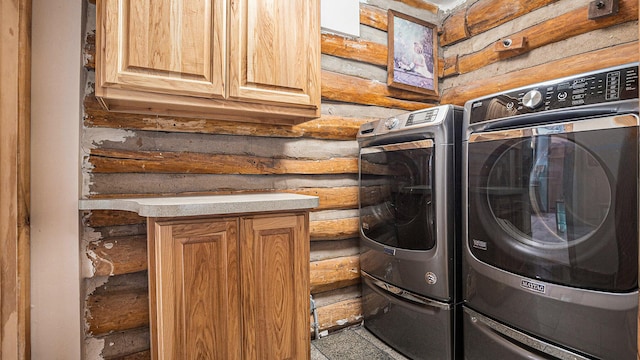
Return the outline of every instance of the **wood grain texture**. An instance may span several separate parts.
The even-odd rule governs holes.
[[[386,32],[388,28],[388,19],[387,12],[377,7],[369,5],[364,3],[360,3],[360,23]]]
[[[382,44],[377,43],[361,39],[350,39],[343,36],[326,33],[321,34],[321,47],[322,53],[348,59],[372,64],[380,66],[387,66],[387,46]]]
[[[108,276],[119,275],[138,272],[147,270],[147,240],[145,235],[112,237],[90,242],[87,246],[86,250],[87,256],[93,265],[94,271],[93,276]]]
[[[360,282],[360,277],[359,256],[355,256],[343,257],[311,262],[310,267],[310,285],[312,294],[316,294],[322,292],[350,286]]]
[[[221,219],[181,220],[163,220],[149,219],[149,257],[150,261],[149,274],[151,349],[153,359],[192,359],[200,358],[223,359],[240,359],[240,297],[239,282],[238,224],[235,219]]]
[[[363,319],[362,304],[361,300],[359,298],[342,301],[318,308],[317,311],[319,327],[321,331],[331,331],[361,323]]]
[[[490,64],[511,58],[552,43],[564,40],[599,29],[610,27],[619,24],[638,19],[638,0],[620,0],[619,5],[619,13],[615,16],[608,17],[595,21],[588,19],[588,5],[561,15],[505,37],[511,39],[516,42],[520,39],[526,39],[526,43],[519,46],[513,46],[507,51],[496,52],[494,43],[477,52],[460,56],[457,65],[457,69],[460,74],[472,72]]]
[[[27,0],[0,1],[0,196],[0,359],[30,359],[30,247],[29,227],[30,205],[30,119],[31,29],[31,1]]]
[[[271,0],[241,0],[231,2],[228,10],[229,64],[228,97],[259,101],[276,102],[313,107],[319,110],[320,104],[320,0],[299,1]]]
[[[515,19],[536,9],[544,7],[559,0],[482,0],[475,3],[468,8],[466,12],[466,18],[467,30],[470,36],[474,36],[505,23]]]
[[[181,173],[204,174],[340,174],[357,173],[357,158],[338,158],[323,160],[282,159],[240,155],[212,154],[181,152],[149,151],[131,151],[99,148],[91,150],[88,162],[93,165],[92,173]]]
[[[320,95],[319,0],[296,2],[294,7],[289,2],[252,0],[251,7],[246,0],[230,2],[211,0],[205,2],[190,0],[122,3],[117,0],[106,0],[96,5],[97,30],[96,39],[96,74],[95,93],[104,107],[112,111],[189,116],[233,121],[293,124],[319,116]]]
[[[149,326],[149,292],[147,280],[147,271],[130,274],[110,277],[105,284],[97,288],[88,295],[85,305],[87,315],[86,319],[89,335],[98,336],[110,333]]]
[[[446,58],[441,62],[442,66],[441,78],[447,77],[460,74],[459,65],[458,55],[454,55],[456,56],[451,56]]]
[[[221,98],[225,95],[224,78],[219,74],[224,74],[226,52],[224,20],[225,9],[221,1],[200,1],[184,0],[173,2],[165,0],[152,2],[131,2],[120,6],[119,1],[105,0],[97,4],[97,52],[96,92],[97,96],[109,96],[107,89],[111,87],[207,98],[216,97]]]
[[[427,108],[434,106],[436,97],[424,95],[402,90],[390,88],[384,83],[336,73],[328,71],[322,71],[322,95],[323,99],[344,102],[349,102],[358,104],[371,105],[408,110],[417,110]]]
[[[580,73],[632,62],[638,61],[638,41],[632,43],[620,45],[554,61],[526,69],[492,77],[490,82],[484,79],[479,80],[445,90],[441,98],[442,103],[462,105],[469,100],[493,93],[507,90],[535,83]]]
[[[98,289],[87,297],[87,308],[91,316],[86,319],[95,336],[103,335],[112,332],[120,332],[147,326],[149,322],[149,315],[147,283],[146,271],[111,276],[105,286]],[[346,288],[359,282],[359,259],[357,255],[319,260],[308,263],[309,271],[309,287],[312,294]]]
[[[359,225],[359,218],[355,217],[353,218],[348,218],[331,220],[317,221],[312,221],[310,225],[311,241],[321,240],[338,240],[358,237]]]
[[[361,124],[373,120],[371,119],[324,115],[317,119],[301,123],[297,125],[286,125],[266,123],[241,123],[230,121],[184,117],[180,116],[164,116],[109,112],[101,107],[95,97],[89,93],[84,100],[85,115],[83,124],[88,127],[102,127],[124,129],[174,132],[187,133],[216,134],[239,135],[272,137],[330,139],[337,140],[350,140],[354,139]]]
[[[423,0],[393,0],[395,1],[403,3],[412,7],[418,9],[426,10],[435,14],[437,14],[439,10],[438,6],[430,2]]]
[[[466,16],[467,8],[462,8],[450,14],[444,21],[442,27],[442,32],[439,38],[440,42],[440,46],[447,46],[468,38],[469,37],[469,33],[467,29]]]
[[[240,238],[241,272],[243,359],[310,359],[310,339],[308,330],[309,308],[309,251],[308,214],[288,215],[279,215],[247,217],[241,219],[241,228],[243,232]]]

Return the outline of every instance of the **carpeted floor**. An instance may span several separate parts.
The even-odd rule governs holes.
[[[311,360],[317,360],[407,360],[409,359],[396,352],[369,332],[363,327],[359,327],[354,329],[349,329],[334,333],[322,338],[312,341],[311,348]]]

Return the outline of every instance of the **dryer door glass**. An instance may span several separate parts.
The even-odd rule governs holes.
[[[367,238],[389,247],[413,250],[429,250],[435,245],[434,207],[432,190],[433,180],[434,148],[431,139],[407,143],[363,148],[360,153],[360,217],[361,233]]]
[[[581,124],[572,124],[506,131],[477,137],[469,143],[469,177],[468,200],[469,249],[478,259],[511,272],[535,279],[572,286],[602,290],[625,292],[637,287],[637,261],[638,223],[637,219],[638,155],[638,134],[635,126],[579,131]]]

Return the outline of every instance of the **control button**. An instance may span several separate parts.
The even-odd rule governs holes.
[[[564,100],[568,97],[568,93],[565,91],[558,93],[557,97],[559,101],[560,100],[562,101]]]
[[[530,109],[534,109],[538,107],[542,104],[543,97],[540,91],[536,90],[531,90],[524,95],[522,99],[522,102],[524,106]]]
[[[393,117],[386,120],[385,123],[386,128],[390,130],[394,128],[398,125],[399,121],[397,118]]]

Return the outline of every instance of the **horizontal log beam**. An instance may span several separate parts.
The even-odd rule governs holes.
[[[260,123],[240,123],[232,121],[163,116],[109,112],[101,107],[92,93],[84,98],[84,125],[88,127],[101,127],[136,130],[190,133],[275,137],[296,138],[310,138],[340,140],[354,140],[360,125],[373,119],[358,118],[324,115],[317,119],[291,126]]]
[[[317,312],[319,328],[320,331],[331,331],[361,323],[363,319],[362,303],[360,298],[356,298],[343,301],[317,308],[316,312]],[[311,318],[311,322],[313,325],[313,318]]]
[[[362,3],[360,3],[360,23],[383,31],[388,31],[388,13],[380,8]]]
[[[142,197],[189,195],[190,196],[201,196],[258,193],[281,192],[315,196],[319,196],[319,206],[313,210],[326,210],[349,209],[357,208],[359,191],[358,187],[338,187],[334,188],[311,188],[253,191],[238,191],[196,192],[185,194],[124,194],[112,194],[92,195],[91,199],[125,198]],[[85,226],[93,227],[116,226],[123,225],[144,224],[146,219],[133,212],[113,210],[93,210],[84,217],[83,222]]]
[[[528,0],[524,1],[502,0],[482,0],[475,3],[469,7],[466,13],[466,21],[470,36],[474,36],[481,33],[494,28],[509,21],[513,20],[534,10],[550,5],[559,0]]]
[[[435,101],[437,97],[424,95],[402,90],[390,88],[385,84],[380,82],[323,70],[322,73],[322,98],[326,100],[377,106],[402,109],[407,110],[418,110],[426,108],[433,107],[434,103],[426,103],[426,101]]]
[[[86,247],[85,252],[87,257],[91,263],[94,271],[93,276],[109,276],[129,274],[147,270],[148,265],[147,254],[147,244],[146,235],[131,235],[133,236],[110,237],[89,242]],[[358,237],[358,218],[347,218],[345,219],[310,221],[310,237],[312,241],[349,239]],[[318,283],[319,291],[325,291],[330,288],[343,287],[348,285],[341,284],[354,280],[345,274],[334,274],[341,283],[336,285]],[[343,258],[337,258],[343,260],[332,260],[332,263],[326,263],[322,261],[314,262],[319,272],[337,266],[337,264],[347,260]],[[131,223],[140,221],[144,223],[145,219],[134,213],[129,213],[133,214],[126,222]],[[114,211],[94,211],[97,217],[94,222],[100,223],[101,214],[107,214]],[[352,257],[343,265],[342,269],[346,269],[358,259]],[[326,278],[327,274],[319,277]],[[118,213],[128,213],[123,211]],[[105,220],[109,220],[108,215]]]
[[[145,350],[143,351],[131,354],[121,356],[117,357],[105,358],[105,360],[150,360],[151,358],[150,350]]]
[[[149,326],[149,297],[146,271],[130,274],[120,275],[112,277],[103,285],[87,296],[86,302],[87,314],[86,319],[91,336],[98,336],[113,332],[123,331]],[[311,293],[317,293],[351,286],[359,282],[359,260],[357,255],[348,257],[323,260],[310,263]]]
[[[502,0],[481,0],[471,5],[470,7],[461,9],[452,14],[444,21],[442,34],[440,38],[440,46],[446,46],[471,37],[494,28],[507,22],[515,19],[532,11],[554,3],[559,0],[530,0],[524,1]],[[565,26],[562,23],[560,27]]]
[[[122,331],[149,326],[149,295],[145,272],[109,278],[104,285],[98,288],[86,298],[86,320],[89,334],[96,336],[103,335],[112,332]]]
[[[340,240],[353,238],[357,238],[359,235],[359,218],[355,217],[353,218],[347,218],[331,220],[315,221],[310,221],[310,235],[311,241],[330,240]]]
[[[325,54],[358,61],[380,66],[386,67],[388,53],[386,45],[360,39],[350,39],[343,36],[326,33],[321,34],[321,52]]]
[[[393,0],[398,2],[403,3],[412,7],[415,8],[428,11],[437,14],[439,10],[438,6],[432,3],[428,2],[424,0]]]
[[[588,19],[589,5],[577,9],[505,37],[512,39],[526,39],[526,43],[523,47],[506,51],[495,51],[494,43],[479,51],[459,57],[456,73],[461,74],[472,72],[485,66],[517,56],[549,44],[572,38],[578,35],[624,23],[638,19],[638,0],[619,0],[619,11],[616,15],[600,19],[596,21]]]
[[[491,77],[490,82],[486,79],[481,79],[443,91],[441,103],[463,105],[466,101],[486,95],[519,87],[538,82],[546,81],[583,72],[592,71],[603,68],[638,61],[638,41],[632,43],[624,44],[554,61],[526,69]]]
[[[351,286],[359,283],[360,279],[359,256],[355,256],[343,257],[318,261],[310,262],[310,285],[311,293],[313,294]]]
[[[112,237],[90,242],[87,246],[86,253],[93,266],[94,270],[93,276],[110,276],[134,273],[147,270],[147,242],[146,235],[137,235],[135,236]]]
[[[216,174],[251,174],[255,175],[278,174],[304,174],[308,175],[323,174],[354,174],[358,172],[357,158],[336,158],[324,160],[307,160],[270,158],[244,155],[210,154],[187,152],[148,151],[135,151],[99,148],[91,149],[88,162],[93,165],[92,173],[167,173]]]
[[[442,32],[439,37],[440,46],[445,46],[453,44],[457,42],[469,38],[469,33],[467,29],[466,18],[466,8],[464,8],[450,14],[444,21],[442,27]]]

